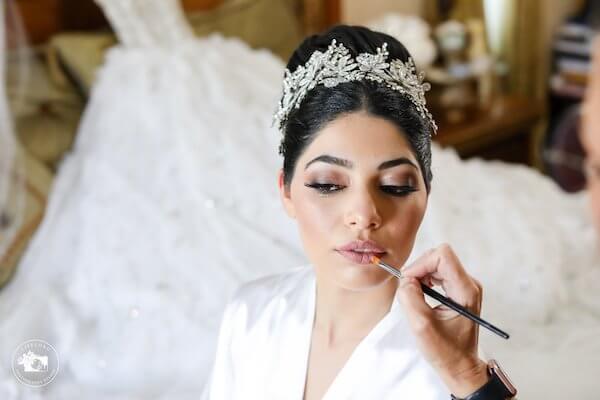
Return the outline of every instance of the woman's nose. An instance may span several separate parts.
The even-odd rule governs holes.
[[[366,191],[357,195],[345,214],[345,222],[348,227],[359,230],[370,229],[376,229],[381,225],[382,219],[376,203],[371,194],[367,191]]]

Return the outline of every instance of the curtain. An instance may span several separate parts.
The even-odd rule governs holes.
[[[528,97],[540,102],[545,101],[550,61],[550,46],[551,36],[548,31],[549,25],[546,20],[549,3],[545,1],[537,0],[520,1],[516,0],[484,0],[486,24],[492,50],[499,59],[505,62],[509,69],[508,82],[508,92]]]
[[[484,20],[486,27],[487,37],[492,53],[508,66],[508,92],[529,97],[541,102],[545,98],[549,59],[549,55],[552,23],[548,20],[552,18],[553,9],[557,0],[551,2],[540,0],[427,0],[424,7],[426,19],[434,24],[441,22],[444,17],[465,22],[471,19],[477,19]]]

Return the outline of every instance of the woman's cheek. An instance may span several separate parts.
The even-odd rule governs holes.
[[[325,199],[315,199],[310,196],[303,196],[303,198],[299,198],[296,206],[297,212],[297,219],[300,229],[305,237],[305,241],[315,242],[324,245],[323,238],[332,234],[336,217],[336,208],[332,202],[322,201]]]
[[[415,203],[408,207],[398,212],[394,217],[394,221],[391,225],[391,236],[393,239],[398,250],[397,256],[399,262],[403,263],[410,254],[412,250],[416,236],[424,214],[424,207],[419,203]]]

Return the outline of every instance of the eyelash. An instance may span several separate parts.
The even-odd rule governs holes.
[[[412,186],[408,185],[397,186],[393,185],[383,185],[379,186],[384,190],[383,191],[391,195],[399,197],[403,197],[409,195],[410,193],[418,191],[418,189]],[[329,194],[337,192],[344,189],[342,185],[330,184],[308,183],[304,186],[317,190],[321,194]]]

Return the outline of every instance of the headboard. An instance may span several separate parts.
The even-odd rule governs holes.
[[[51,36],[59,32],[73,30],[85,31],[106,28],[108,24],[100,9],[93,0],[15,0],[17,9],[21,16],[29,41],[35,44],[43,43]],[[306,33],[314,32],[335,24],[340,21],[340,0],[281,0],[293,3]],[[213,10],[229,0],[181,0],[186,12],[197,12]]]

